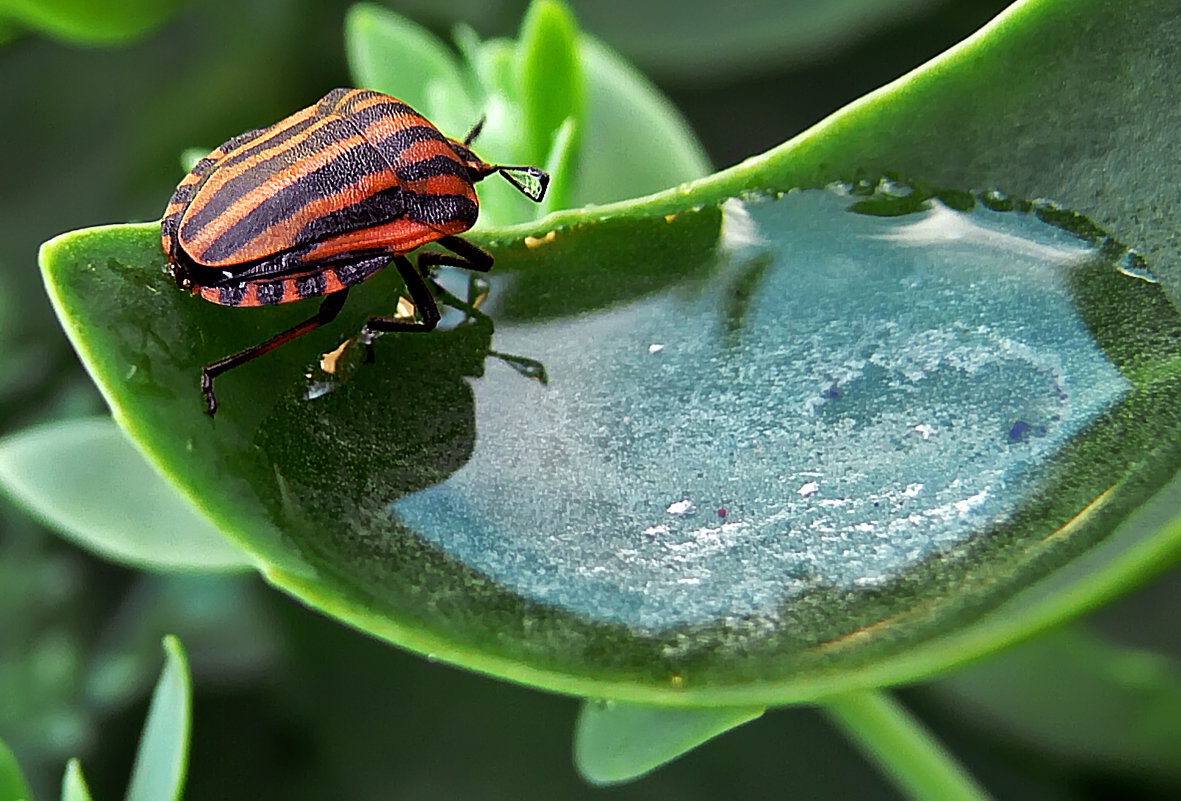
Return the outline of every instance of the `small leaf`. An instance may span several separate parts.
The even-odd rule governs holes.
[[[464,96],[461,74],[454,53],[439,39],[416,23],[383,7],[367,3],[353,5],[346,18],[345,29],[346,49],[351,72],[356,85],[395,96],[429,117],[433,111],[430,101],[432,83],[446,86],[452,100]]]
[[[601,785],[613,784],[633,780],[675,759],[718,735],[761,716],[766,708],[755,707],[676,708],[608,701],[589,701],[584,703],[576,727],[574,748],[575,762],[580,773],[590,782]]]
[[[88,785],[83,774],[79,760],[75,758],[69,760],[65,773],[63,777],[61,796],[62,801],[93,801]]]
[[[541,205],[541,214],[545,215],[554,210],[565,208],[569,203],[568,198],[572,194],[573,182],[565,180],[554,183],[551,178],[556,175],[566,176],[573,175],[576,160],[575,143],[577,136],[575,119],[567,118],[554,137],[549,155],[544,165],[544,169],[551,177],[550,188]]]
[[[114,561],[154,570],[238,570],[253,566],[249,559],[193,508],[191,504],[159,475],[107,417],[53,423],[19,432],[0,441],[0,488],[72,542]]]
[[[179,640],[170,636],[164,638],[166,663],[154,692],[138,749],[126,801],[174,801],[181,797],[187,768],[189,743],[191,694],[190,678],[186,657]]]
[[[32,801],[32,795],[16,757],[4,741],[0,739],[0,801]]]
[[[1181,669],[1161,655],[1120,647],[1078,626],[1030,642],[1014,650],[950,674],[929,687],[929,691],[947,700],[957,713],[967,715],[981,727],[991,729],[1006,740],[1016,740],[1056,756],[1090,766],[1176,779],[1181,773]]]
[[[586,82],[580,57],[580,44],[578,27],[569,9],[557,0],[533,0],[522,24],[517,46],[515,100],[524,113],[523,125],[527,146],[524,152],[525,160],[532,163],[543,163],[551,149],[552,141],[565,120],[573,118],[579,131],[586,111]],[[575,142],[569,148],[575,153],[577,146]]]
[[[587,127],[581,139],[576,173],[556,175],[555,180],[574,184],[571,206],[606,203],[649,194],[706,176],[712,168],[705,150],[680,112],[648,79],[630,65],[611,48],[592,36],[582,35],[581,44],[588,82]]]
[[[191,171],[199,161],[209,154],[211,148],[193,147],[182,149],[179,160],[182,170],[186,173]]]

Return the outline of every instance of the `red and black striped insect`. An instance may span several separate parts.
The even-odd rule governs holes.
[[[382,331],[432,331],[441,317],[428,283],[433,266],[448,265],[486,272],[493,266],[492,255],[456,235],[474,226],[479,208],[474,183],[498,172],[536,203],[543,199],[550,177],[538,168],[486,164],[469,149],[483,121],[461,141],[445,137],[431,123],[400,100],[373,91],[341,88],[276,124],[234,137],[200,160],[178,186],[162,218],[162,241],[176,285],[213,303],[236,307],[266,306],[326,295],[315,316],[257,345],[204,366],[200,386],[210,416],[218,410],[213,379],[333,320],[343,306],[349,289],[393,262],[404,279],[419,320],[370,317],[361,336],[366,343]],[[424,252],[413,266],[405,254],[432,241],[451,253]]]

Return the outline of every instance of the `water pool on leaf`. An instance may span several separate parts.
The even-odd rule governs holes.
[[[655,631],[734,617],[776,623],[784,606],[809,591],[882,587],[912,568],[1001,527],[1044,488],[1039,469],[1134,389],[1100,347],[1076,305],[1071,275],[1099,268],[1097,248],[1031,215],[978,209],[965,215],[933,200],[917,213],[891,217],[848,213],[854,198],[820,190],[728,207],[750,240],[728,249],[711,278],[575,317],[496,328],[496,347],[542,360],[551,380],[543,387],[493,363],[473,386],[477,433],[470,459],[444,482],[392,501],[393,519],[466,564],[526,597],[588,617]]]

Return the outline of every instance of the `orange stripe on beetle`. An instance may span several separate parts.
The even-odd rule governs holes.
[[[310,319],[262,343],[205,366],[201,386],[210,415],[218,410],[212,379],[330,321],[341,308],[347,289],[395,262],[414,301],[420,322],[391,317],[371,318],[366,327],[373,331],[432,329],[440,316],[424,276],[436,263],[486,270],[492,266],[492,256],[456,236],[474,225],[480,210],[474,184],[497,171],[535,202],[543,199],[550,177],[537,168],[489,165],[469,149],[481,126],[477,125],[463,141],[448,138],[401,100],[367,90],[335,89],[316,103],[271,126],[232,138],[198,162],[179,184],[162,217],[161,239],[177,284],[208,302],[231,307],[268,306],[324,295],[320,311]],[[452,252],[420,259],[417,271],[404,257],[408,252],[434,241]]]

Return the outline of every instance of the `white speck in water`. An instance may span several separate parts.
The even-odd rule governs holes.
[[[975,509],[983,504],[989,494],[988,487],[975,494],[965,499],[955,502],[955,507],[958,512],[965,514]]]
[[[672,503],[668,506],[666,511],[670,514],[677,516],[684,516],[692,513],[696,510],[694,504],[690,501],[686,499]]]
[[[648,350],[649,354],[653,354],[661,352],[664,348],[664,344],[658,344],[654,343],[649,345]]]
[[[912,483],[907,485],[902,494],[907,497],[916,497],[923,488],[923,484],[919,483]]]
[[[661,524],[649,526],[649,527],[643,530],[643,534],[652,537],[666,535],[670,533],[670,529],[667,525]]]
[[[805,484],[798,489],[798,494],[803,497],[809,497],[815,494],[819,491],[819,486],[818,482],[813,481]]]
[[[914,431],[921,435],[923,440],[927,440],[934,432],[934,428],[927,424],[921,424],[913,427]]]

